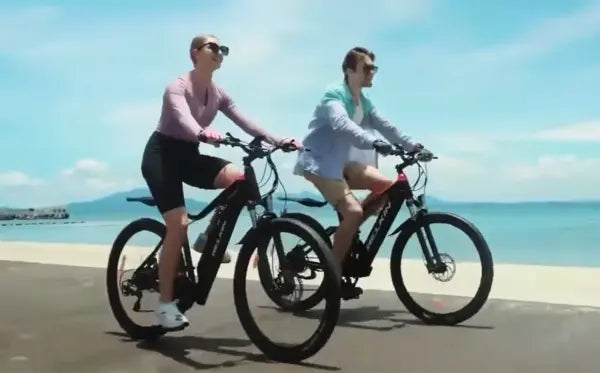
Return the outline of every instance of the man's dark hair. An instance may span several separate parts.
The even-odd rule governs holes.
[[[359,58],[364,58],[365,55],[370,57],[375,62],[375,54],[371,51],[366,48],[362,47],[354,47],[346,54],[342,64],[342,69],[344,73],[344,78],[347,82],[347,78],[346,69],[349,68],[355,70],[359,60]]]

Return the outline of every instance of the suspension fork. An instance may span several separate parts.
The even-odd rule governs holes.
[[[440,257],[438,249],[429,224],[422,227],[417,228],[416,233],[421,247],[427,263],[428,272],[435,272],[433,271],[443,270],[443,263]],[[406,200],[406,203],[413,220],[418,221],[420,216],[422,216],[426,211],[420,202],[416,203],[419,206],[415,206],[415,202],[412,198]],[[425,234],[422,234],[424,230]]]
[[[285,252],[284,252],[282,240],[279,234],[274,234],[273,238],[280,265],[280,270],[283,265],[286,261]],[[256,212],[256,208],[255,205],[248,206],[248,210],[252,224],[252,228],[256,229],[258,221],[258,216]],[[272,213],[272,202],[267,199],[266,210],[267,213]]]

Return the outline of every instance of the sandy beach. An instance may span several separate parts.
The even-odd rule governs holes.
[[[489,299],[500,299],[582,306],[600,307],[600,267],[559,267],[496,263],[493,287]],[[26,242],[6,242],[0,242],[0,260],[97,268],[105,268],[110,248],[108,245],[96,245]],[[471,263],[457,263],[456,277],[447,283],[440,283],[430,278],[424,270],[421,260],[407,260],[402,269],[410,280],[410,291],[431,294],[470,296],[474,285],[471,281],[479,275],[478,267]],[[377,258],[371,276],[360,280],[359,284],[364,289],[381,290],[385,291],[393,290],[389,272],[389,261],[384,258]],[[236,252],[232,251],[232,263],[222,265],[218,277],[228,279],[232,278],[236,256]],[[149,253],[148,248],[141,247],[137,248],[127,247],[127,255],[142,255]],[[255,271],[251,271],[249,279],[258,279]],[[194,261],[198,260],[199,254],[192,252]]]

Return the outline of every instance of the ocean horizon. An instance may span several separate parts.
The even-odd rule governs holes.
[[[429,205],[430,211],[440,211],[453,213],[463,217],[474,223],[484,236],[491,250],[495,263],[529,264],[563,266],[600,266],[600,228],[600,202],[498,202],[444,202],[433,198]],[[118,233],[131,221],[140,217],[150,217],[162,221],[156,209],[137,203],[124,202],[124,195],[144,195],[139,193],[126,192],[86,203],[74,204],[69,219],[57,220],[0,221],[0,241],[32,241],[37,242],[95,244],[106,245],[107,253]],[[309,213],[325,226],[337,224],[336,218],[331,207],[311,208],[288,202],[287,210]],[[238,251],[237,243],[241,237],[251,226],[247,212],[243,210],[234,231],[229,250]],[[445,246],[456,245],[456,233],[439,232],[434,229],[436,241],[442,252]],[[188,234],[190,242],[194,242],[195,238],[206,226],[208,219],[206,218],[191,225]],[[388,236],[379,251],[378,257],[388,258],[395,239]],[[408,217],[408,210],[403,206],[392,228],[397,226]],[[364,240],[375,219],[370,217],[361,229],[361,236]],[[192,210],[196,212],[204,206],[204,202],[192,201]],[[275,210],[279,213],[282,205],[278,203]],[[419,257],[419,253],[414,251],[412,257]]]

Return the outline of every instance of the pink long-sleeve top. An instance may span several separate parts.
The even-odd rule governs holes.
[[[164,92],[161,114],[157,128],[158,132],[184,141],[199,142],[198,136],[213,122],[218,110],[223,113],[245,132],[253,136],[263,135],[266,141],[272,144],[280,143],[281,139],[270,134],[241,113],[229,95],[219,86],[213,82],[204,90],[198,91],[193,89],[190,73],[178,77],[167,86]],[[222,133],[227,131],[218,131]]]

